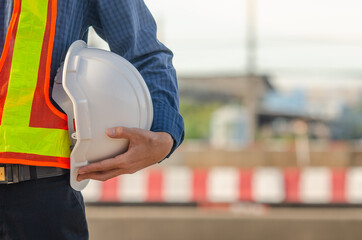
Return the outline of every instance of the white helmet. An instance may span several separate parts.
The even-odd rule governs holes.
[[[79,40],[71,45],[66,56],[63,68],[58,71],[55,81],[52,94],[55,101],[64,111],[67,115],[68,119],[69,133],[73,149],[70,156],[71,168],[70,182],[72,187],[79,191],[85,188],[90,180],[77,181],[78,169],[90,163],[112,157],[126,151],[129,142],[125,139],[113,139],[108,137],[105,132],[108,128],[119,126],[142,128],[149,130],[153,120],[153,108],[149,91],[142,77],[135,67],[119,55],[100,49],[88,48],[86,43]]]

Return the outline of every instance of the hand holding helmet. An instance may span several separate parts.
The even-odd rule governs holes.
[[[146,130],[137,128],[115,127],[107,130],[107,136],[114,138],[121,138],[129,140],[129,146],[126,152],[117,156],[116,157],[93,163],[79,169],[78,181],[86,179],[92,179],[104,181],[122,174],[129,174],[154,164],[165,158],[170,151],[173,145],[173,139],[167,132],[153,132]]]

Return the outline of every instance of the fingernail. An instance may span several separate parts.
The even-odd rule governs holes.
[[[86,172],[84,170],[80,170],[79,169],[78,174],[84,174]]]
[[[107,129],[107,134],[110,136],[114,136],[115,134],[115,129],[113,128],[109,128],[111,129]]]

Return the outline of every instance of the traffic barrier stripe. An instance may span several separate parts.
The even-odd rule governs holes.
[[[276,168],[268,168],[259,168],[255,170],[253,179],[252,184],[253,188],[253,199],[257,202],[279,203],[284,201],[285,197],[284,184],[284,180],[283,176],[282,171]]]
[[[302,169],[294,168],[283,169],[266,167],[253,169],[242,169],[230,167],[218,167],[207,169],[193,169],[185,167],[147,169],[130,175],[123,175],[103,183],[92,181],[83,193],[86,202],[154,202],[185,203],[189,202],[206,203],[230,203],[242,201],[269,203],[296,203],[317,204],[340,203],[362,203],[362,168],[333,169],[325,167],[310,167]]]
[[[208,171],[205,169],[195,169],[194,171],[193,169],[192,186],[192,201],[195,202],[206,202],[208,201],[207,194],[207,187]]]
[[[214,168],[209,171],[209,178],[207,182],[207,196],[209,201],[214,202],[234,202],[238,201],[238,190],[239,178],[238,173],[239,175],[238,169],[230,167],[221,167],[217,168]]]
[[[147,181],[147,197],[146,201],[151,202],[163,202],[163,175],[161,171],[159,170],[151,170],[148,172]]]
[[[347,169],[346,184],[346,198],[347,202],[352,203],[362,203],[362,193],[361,189],[362,183],[362,167],[357,167],[359,168],[352,168],[348,170]]]
[[[336,169],[332,170],[332,203],[335,203],[346,202],[346,195],[344,194],[346,190],[345,186],[346,182],[346,170],[344,169]]]
[[[239,201],[245,201],[249,202],[253,201],[252,184],[253,173],[252,169],[242,169],[240,170],[239,171]]]
[[[119,200],[117,192],[118,184],[119,180],[120,181],[122,180],[119,178],[114,178],[112,179],[111,179],[102,183],[101,194],[101,200],[99,201],[106,202],[118,202]]]
[[[139,172],[132,174],[128,174],[117,177],[120,179],[120,183],[118,186],[118,195],[119,199],[123,202],[142,202],[146,201],[147,195],[147,175],[145,171],[139,171]]]
[[[313,168],[306,168],[302,170],[301,176],[299,184],[300,190],[300,194],[301,202],[306,203],[319,203],[317,204],[327,203],[331,202],[332,192],[332,180],[331,173],[330,169],[322,167],[317,167]]]
[[[284,184],[285,198],[285,202],[292,203],[296,203],[300,202],[299,191],[300,171],[300,170],[296,168],[292,168],[290,169],[286,169],[284,172]]]
[[[191,202],[192,198],[192,172],[189,168],[185,167],[169,167],[163,171],[165,180],[163,183],[164,188],[163,195],[166,202]]]

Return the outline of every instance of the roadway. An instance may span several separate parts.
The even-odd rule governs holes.
[[[108,206],[87,206],[86,208],[91,240],[111,240],[115,239],[134,240],[232,240],[307,240],[362,240],[362,208],[291,208],[271,208],[263,205],[251,204],[240,204],[238,205],[199,208],[193,207],[130,207]]]

